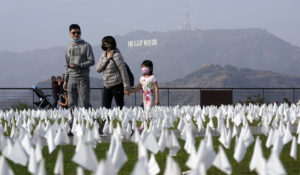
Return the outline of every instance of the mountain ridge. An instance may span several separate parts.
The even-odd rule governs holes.
[[[124,59],[130,67],[135,76],[137,81],[140,74],[140,64],[145,59],[151,59],[154,64],[154,72],[160,79],[163,82],[175,80],[196,70],[200,67],[207,64],[232,65],[238,67],[244,67],[252,69],[271,71],[285,74],[300,75],[300,47],[294,46],[263,29],[253,28],[255,29],[238,29],[226,30],[220,29],[184,31],[156,32],[138,31],[129,33],[123,36],[117,35],[115,37]],[[5,64],[0,64],[0,70],[2,70],[0,75],[1,87],[7,86],[12,87],[27,87],[38,82],[49,78],[53,75],[64,74],[65,57],[65,46],[48,48],[22,53],[4,52],[0,52],[0,56],[1,60],[5,60]],[[151,47],[128,47],[128,41],[133,40],[150,40],[157,39],[159,45]],[[96,64],[99,60],[99,56],[103,53],[99,44],[93,46]],[[93,66],[90,70],[90,76],[102,79],[102,74],[98,74]]]
[[[215,64],[209,64],[201,67],[195,71],[180,78],[176,79],[172,81],[164,82],[159,81],[159,87],[164,88],[172,87],[181,88],[300,88],[300,76],[286,75],[269,71],[257,70],[246,68],[238,68],[231,65],[227,65],[223,66]],[[103,88],[103,79],[95,77],[90,77],[90,88]],[[51,88],[51,80],[47,78],[47,80],[37,83],[37,86],[41,88]]]
[[[289,75],[285,75],[269,71],[257,70],[246,68],[238,68],[234,66],[230,65],[222,66],[213,64],[209,64],[204,66],[193,72],[181,78],[171,81],[160,84],[164,87],[172,87],[209,88],[300,88],[300,76]]]

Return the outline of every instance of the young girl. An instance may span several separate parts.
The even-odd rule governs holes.
[[[159,94],[157,81],[154,75],[153,74],[153,65],[152,61],[148,60],[146,60],[142,62],[141,66],[141,70],[143,74],[144,75],[140,77],[140,81],[136,88],[131,91],[131,93],[134,93],[138,91],[142,88],[144,110],[147,111],[155,104],[155,105],[159,105]],[[143,129],[143,125],[142,125],[140,129]]]

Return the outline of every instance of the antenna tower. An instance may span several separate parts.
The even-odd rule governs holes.
[[[188,31],[192,29],[191,26],[189,15],[188,2],[188,0],[186,0],[186,1],[185,16],[182,28],[182,30]]]

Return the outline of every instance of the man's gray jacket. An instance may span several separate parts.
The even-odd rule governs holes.
[[[130,88],[130,84],[128,75],[127,70],[125,66],[125,63],[121,54],[119,50],[117,48],[116,50],[112,50],[113,54],[113,58],[108,59],[106,56],[106,52],[104,52],[101,56],[98,64],[96,68],[96,71],[100,73],[103,72],[103,77],[104,85],[106,88],[110,88],[114,86],[119,84],[123,84],[125,90],[131,89]]]
[[[89,67],[94,65],[95,61],[91,45],[83,40],[78,41],[80,42],[70,44],[66,49],[66,53],[65,55],[66,61],[66,65],[65,82],[68,82],[69,78],[76,78],[80,79],[82,78],[84,79],[89,78],[89,74],[90,70]],[[73,63],[76,64],[77,68],[76,69],[72,69],[68,67]]]

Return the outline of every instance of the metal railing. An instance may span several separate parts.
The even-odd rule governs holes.
[[[179,87],[173,88],[168,87],[166,88],[159,88],[160,97],[160,101],[161,105],[165,106],[186,105],[201,105],[201,91],[208,90],[214,91],[218,91],[223,90],[232,91],[232,101],[234,105],[239,102],[246,101],[250,97],[254,98],[259,96],[263,101],[272,102],[277,102],[279,103],[284,102],[284,98],[295,104],[300,97],[300,88],[177,88]],[[15,105],[20,104],[26,104],[30,106],[34,106],[34,102],[38,101],[37,97],[34,92],[32,88],[0,88],[0,109],[8,109]],[[91,100],[92,106],[97,108],[101,106],[103,88],[91,88]],[[138,92],[129,96],[125,96],[125,106],[136,106],[142,104],[142,96],[141,92]],[[40,88],[47,95],[52,95],[52,88]],[[52,97],[47,98],[52,102]]]

